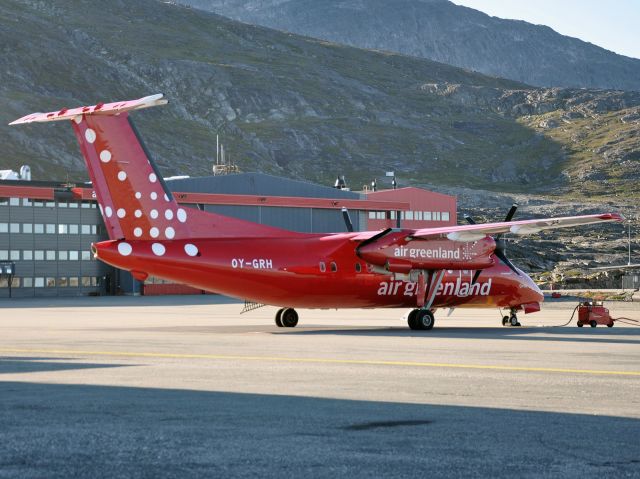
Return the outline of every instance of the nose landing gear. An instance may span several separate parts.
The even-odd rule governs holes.
[[[518,320],[516,312],[518,310],[514,309],[511,309],[510,314],[510,315],[506,316],[508,315],[503,316],[502,321],[502,325],[505,326],[520,327],[521,325]]]

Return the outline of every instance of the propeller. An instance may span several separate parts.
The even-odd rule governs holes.
[[[348,232],[353,232],[354,230],[352,222],[348,211],[346,207],[342,207],[342,213],[345,224]]]
[[[499,233],[494,236],[494,238],[496,245],[494,252],[495,256],[520,277],[519,272],[506,256],[505,252],[506,248],[506,241],[503,239],[504,233]],[[505,218],[504,222],[511,222],[517,210],[518,205],[513,203]],[[476,283],[482,271],[481,269],[475,271],[472,281],[472,285]],[[465,220],[470,224],[477,224],[469,215],[464,215]]]

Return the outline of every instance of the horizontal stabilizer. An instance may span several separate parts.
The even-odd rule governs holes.
[[[54,121],[67,120],[73,120],[84,115],[115,115],[124,112],[168,104],[167,100],[163,98],[163,94],[155,94],[135,100],[109,103],[108,104],[100,103],[96,105],[90,106],[79,107],[71,109],[64,108],[58,111],[46,113],[33,113],[12,122],[8,125],[26,124],[25,123]]]

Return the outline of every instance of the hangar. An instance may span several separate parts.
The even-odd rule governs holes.
[[[148,278],[143,285],[128,274],[95,260],[90,251],[91,243],[108,239],[90,184],[7,180],[0,180],[0,297],[33,297],[132,294],[201,293],[190,288],[168,284],[155,278]],[[457,223],[456,198],[418,188],[356,192],[259,173],[239,173],[218,176],[166,178],[166,182],[176,198],[183,205],[273,226],[304,232],[344,232],[346,228],[341,212],[343,206],[348,209],[355,230],[379,229],[398,225],[413,228],[448,225]]]

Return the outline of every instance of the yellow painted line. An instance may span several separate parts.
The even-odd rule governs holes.
[[[278,357],[268,356],[250,356],[228,355],[164,353],[142,352],[109,351],[66,350],[50,349],[20,349],[0,348],[0,352],[8,353],[51,354],[121,357],[140,357],[168,359],[199,359],[255,361],[301,363],[366,365],[381,366],[401,366],[412,367],[469,369],[530,372],[544,372],[595,375],[640,376],[640,371],[591,370],[587,369],[553,368],[527,367],[472,364],[441,363],[404,361],[368,360],[313,358]]]

